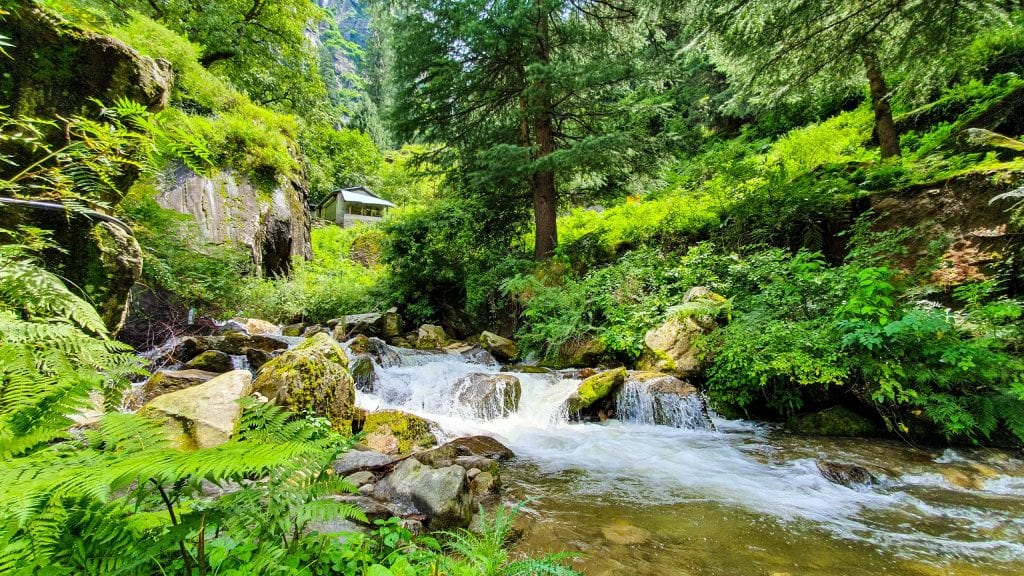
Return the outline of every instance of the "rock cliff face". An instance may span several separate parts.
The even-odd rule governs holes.
[[[312,255],[310,236],[311,222],[304,185],[289,180],[282,182],[269,194],[260,190],[243,176],[230,171],[218,171],[208,177],[197,174],[186,168],[181,167],[165,175],[157,201],[162,207],[192,215],[207,240],[214,243],[232,242],[249,249],[255,267],[264,275],[271,276],[289,272],[293,258],[311,259]]]

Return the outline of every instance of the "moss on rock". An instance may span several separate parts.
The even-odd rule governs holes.
[[[273,402],[297,413],[310,412],[330,420],[335,429],[343,433],[350,433],[355,410],[355,388],[353,379],[348,370],[348,358],[339,344],[326,334],[317,334],[299,346],[269,361],[261,368],[253,385],[254,391],[264,395]]]
[[[438,441],[431,431],[429,421],[414,415],[399,411],[391,410],[380,411],[368,413],[364,422],[362,431],[367,434],[367,442],[372,448],[385,453],[407,454],[417,449],[435,447]]]
[[[585,379],[578,388],[576,393],[568,400],[568,408],[571,413],[579,413],[599,401],[613,394],[625,381],[627,374],[625,367],[603,372]]]

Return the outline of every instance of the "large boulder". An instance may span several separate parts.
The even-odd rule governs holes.
[[[437,440],[431,429],[431,423],[427,420],[411,414],[394,410],[385,410],[367,413],[363,425],[362,432],[366,434],[365,443],[372,449],[385,454],[406,454],[416,450],[420,450],[436,446]]]
[[[515,343],[508,339],[488,331],[483,331],[479,337],[479,343],[481,347],[489,352],[500,361],[505,362],[509,362],[515,359],[518,354],[518,349]]]
[[[311,220],[308,208],[305,185],[301,182],[282,178],[269,193],[261,190],[246,177],[232,171],[217,171],[208,175],[199,175],[184,167],[178,167],[160,179],[164,183],[155,199],[163,207],[193,216],[205,241],[218,244],[229,243],[244,247],[249,253],[257,271],[266,276],[280,276],[289,272],[293,258],[310,259],[312,255],[311,240]]]
[[[158,370],[134,393],[134,397],[129,403],[129,408],[135,408],[159,396],[199,385],[209,381],[217,377],[219,373],[201,370],[188,369],[186,370]]]
[[[869,419],[843,406],[835,406],[814,413],[795,416],[789,419],[785,426],[786,430],[799,434],[814,436],[859,437],[866,436],[875,436],[879,434],[879,428]]]
[[[218,336],[207,336],[198,338],[206,350],[216,350],[231,355],[244,355],[251,349],[259,350],[270,353],[286,349],[289,344],[279,339],[263,335],[251,335],[241,331],[230,331]]]
[[[714,426],[707,412],[706,403],[695,387],[688,382],[672,376],[656,372],[638,372],[629,374],[616,398],[615,415],[621,420],[640,423],[671,426],[688,429],[710,429]]]
[[[378,492],[382,495],[394,496],[411,502],[419,511],[427,516],[430,528],[434,530],[440,530],[464,527],[468,526],[473,514],[472,503],[472,495],[466,476],[466,470],[460,466],[454,465],[441,468],[432,468],[413,458],[409,458],[398,464],[392,472],[378,484]]]
[[[566,405],[570,414],[578,414],[583,417],[587,417],[591,413],[597,414],[602,412],[606,414],[614,409],[609,403],[613,403],[616,394],[626,380],[627,372],[625,368],[618,368],[600,373],[585,379],[581,382],[576,391],[567,401]]]
[[[424,324],[417,329],[416,338],[416,347],[419,349],[441,349],[447,344],[449,340],[443,328],[435,325]]]
[[[701,355],[695,344],[696,340],[716,327],[715,317],[718,310],[727,305],[727,299],[705,287],[695,287],[690,290],[684,298],[684,306],[688,307],[689,313],[684,316],[678,315],[671,317],[660,326],[645,333],[644,342],[645,348],[638,364],[638,369],[666,372],[685,378],[698,372],[701,367]]]
[[[521,396],[521,384],[518,378],[509,374],[497,374],[475,373],[466,376],[458,380],[454,386],[456,400],[467,416],[488,420],[507,416],[517,410]]]
[[[341,432],[349,432],[355,412],[355,388],[353,379],[348,370],[348,358],[339,344],[326,334],[318,334],[295,348],[267,362],[260,370],[253,385],[253,389],[277,404],[297,413],[310,412],[329,419],[334,427]]]
[[[328,326],[332,326],[335,339],[342,341],[357,335],[375,336],[385,338],[400,336],[402,327],[402,320],[395,307],[381,313],[371,313],[348,315],[328,322]]]
[[[214,447],[227,442],[233,434],[241,415],[241,408],[238,401],[251,393],[252,375],[246,370],[236,370],[219,376],[199,385],[159,396],[143,406],[139,413],[144,415],[167,418],[166,425],[175,447],[186,450]]]
[[[347,343],[349,350],[355,355],[360,355],[364,354],[370,356],[377,364],[383,368],[387,368],[399,365],[401,362],[401,358],[387,343],[380,339],[375,337],[368,337],[365,335],[358,335]]]

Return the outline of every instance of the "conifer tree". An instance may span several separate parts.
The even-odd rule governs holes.
[[[560,187],[564,189],[572,176],[589,171],[597,172],[625,164],[620,159],[633,145],[616,123],[624,84],[637,76],[638,67],[632,52],[643,40],[637,32],[642,10],[627,0],[457,0],[404,0],[395,3],[393,24],[396,58],[394,72],[397,89],[394,125],[399,137],[443,144],[457,152],[457,165],[474,188],[486,194],[496,189],[530,193],[536,227],[535,257],[540,260],[551,256],[557,243],[556,214]],[[490,202],[496,210],[502,209],[498,201]]]
[[[745,94],[753,98],[771,101],[806,92],[824,83],[835,85],[858,77],[867,79],[875,120],[875,130],[883,159],[900,155],[899,136],[890,105],[892,92],[886,80],[898,73],[935,71],[973,40],[975,32],[1005,18],[1008,2],[997,0],[699,0],[690,5],[695,8],[695,20],[708,34],[704,37],[723,59],[726,68],[746,84]]]

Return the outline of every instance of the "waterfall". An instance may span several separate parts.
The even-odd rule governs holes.
[[[642,424],[671,426],[684,429],[705,430],[713,429],[713,424],[708,415],[705,402],[698,392],[687,386],[681,390],[675,383],[683,383],[670,377],[639,379],[630,377],[624,384],[617,396],[617,416],[622,421]],[[665,386],[666,381],[673,386]]]

